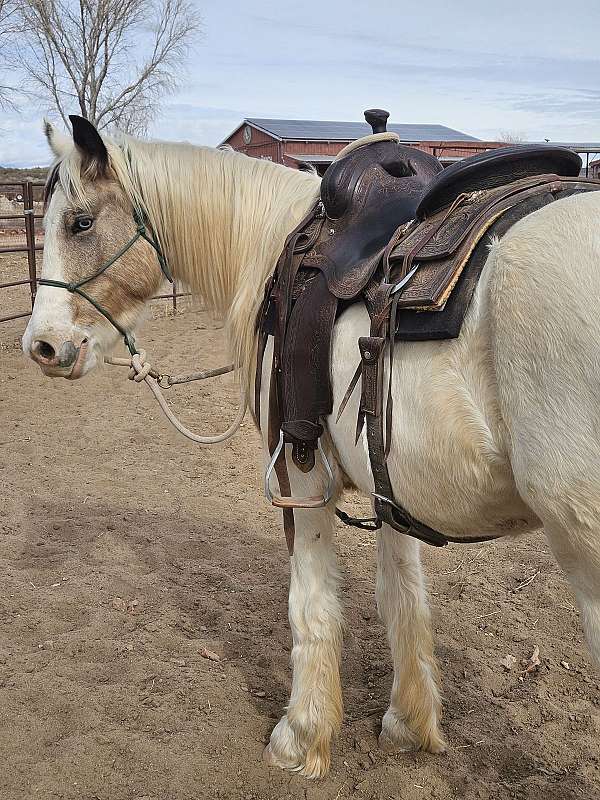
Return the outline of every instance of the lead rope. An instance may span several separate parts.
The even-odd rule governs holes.
[[[105,363],[116,366],[123,366],[129,368],[128,378],[136,383],[145,382],[153,394],[163,412],[171,424],[184,436],[195,443],[203,445],[211,445],[226,441],[236,433],[244,418],[247,406],[245,392],[241,389],[239,407],[236,417],[227,430],[222,433],[210,436],[202,436],[191,431],[178,420],[169,407],[161,389],[166,388],[175,384],[204,379],[229,372],[233,370],[233,365],[195,373],[173,377],[159,374],[146,359],[146,352],[142,350],[133,354],[128,358],[104,357]]]

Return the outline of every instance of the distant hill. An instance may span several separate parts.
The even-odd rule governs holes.
[[[29,180],[34,181],[45,181],[49,167],[14,168],[10,167],[4,167],[0,166],[0,183],[14,181],[21,182]]]

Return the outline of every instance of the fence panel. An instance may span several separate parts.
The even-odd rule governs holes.
[[[35,213],[34,187],[42,188],[44,183],[31,181],[19,182],[0,182],[0,195],[4,195],[9,203],[23,204],[23,213],[0,214],[0,222],[4,223],[3,228],[14,231],[17,222],[25,231],[25,245],[17,241],[0,247],[0,255],[5,254],[23,253],[27,255],[28,273],[28,279],[6,281],[0,284],[0,290],[6,290],[18,286],[29,285],[30,303],[31,308],[27,310],[16,310],[7,315],[0,316],[0,322],[5,322],[29,316],[33,307],[37,285],[37,277],[36,252],[42,249],[43,245],[36,240],[35,221],[41,219],[43,215]],[[11,193],[14,197],[10,198]]]

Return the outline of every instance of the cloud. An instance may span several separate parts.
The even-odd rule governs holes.
[[[359,120],[364,108],[378,105],[391,110],[393,122],[440,123],[485,138],[495,138],[501,129],[518,130],[530,139],[600,140],[600,67],[596,34],[600,21],[600,7],[595,0],[574,0],[567,5],[557,0],[506,0],[494,7],[470,0],[449,7],[446,0],[431,0],[426,4],[409,4],[380,0],[350,6],[341,0],[288,4],[273,0],[256,0],[251,4],[211,4],[203,9],[205,39],[195,52],[184,85],[177,94],[166,99],[150,133],[152,137],[214,145],[227,136],[245,116]],[[5,112],[0,115],[0,163],[42,164],[48,158],[39,123],[44,111],[32,109],[21,117]]]
[[[43,113],[34,110],[27,113],[18,114],[6,111],[0,114],[0,166],[43,166],[50,163],[51,157],[43,131],[42,126]]]

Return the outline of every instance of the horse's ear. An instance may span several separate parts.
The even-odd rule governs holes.
[[[69,151],[73,149],[73,143],[71,139],[63,134],[56,128],[52,124],[49,120],[44,119],[44,132],[50,147],[53,153],[56,158],[62,158],[67,155]]]
[[[73,140],[83,159],[84,169],[96,175],[102,175],[106,174],[108,167],[108,152],[102,139],[95,126],[86,119],[80,116],[70,115],[69,118],[72,124],[73,130]]]

